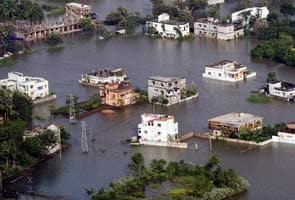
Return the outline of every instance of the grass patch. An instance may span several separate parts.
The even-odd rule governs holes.
[[[17,62],[14,58],[2,58],[4,59],[0,60],[0,67],[11,66],[15,65]]]
[[[167,191],[166,194],[173,199],[175,198],[179,198],[185,196],[186,196],[187,192],[188,191],[184,188],[175,188],[177,189],[172,189]]]
[[[259,104],[260,103],[266,104],[267,103],[271,103],[272,101],[273,100],[269,97],[262,95],[261,95],[254,94],[250,95],[247,99],[248,102],[253,103]]]

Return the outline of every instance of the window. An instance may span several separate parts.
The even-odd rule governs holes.
[[[31,90],[34,86],[32,85],[30,86]]]
[[[220,76],[221,76],[221,73],[217,74]]]
[[[155,81],[152,81],[152,84],[155,85]]]
[[[161,124],[159,123],[156,125],[159,127],[161,127]]]
[[[36,89],[41,90],[44,88],[41,86],[40,86]]]
[[[175,84],[178,84],[178,81],[175,81]]]
[[[158,132],[158,135],[161,135],[161,132]]]

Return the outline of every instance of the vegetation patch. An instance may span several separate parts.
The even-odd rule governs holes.
[[[8,66],[12,66],[16,64],[17,62],[14,58],[8,57],[10,58],[4,58],[0,60],[0,67]]]
[[[109,183],[109,189],[105,190],[103,187],[95,194],[93,194],[93,189],[85,189],[92,200],[140,200],[151,198],[145,194],[147,187],[153,188],[156,183],[157,188],[169,181],[170,189],[158,193],[159,197],[154,197],[152,198],[161,199],[162,194],[171,199],[182,199],[219,200],[224,199],[248,189],[249,185],[248,181],[240,177],[231,169],[222,169],[220,165],[220,159],[213,155],[206,164],[202,166],[190,163],[184,161],[167,163],[164,159],[153,159],[149,165],[145,165],[143,156],[138,152],[131,157],[131,161],[128,166],[132,173],[131,175],[120,178],[118,181]]]
[[[248,102],[258,104],[263,104],[270,103],[272,102],[272,98],[264,95],[256,94],[251,94],[247,99]]]

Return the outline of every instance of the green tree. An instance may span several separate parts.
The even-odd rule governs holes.
[[[220,162],[221,162],[219,157],[215,155],[211,157],[210,157],[209,161],[206,163],[205,168],[205,169],[209,170],[213,170],[215,168],[220,166]]]
[[[84,31],[88,31],[93,30],[94,27],[93,24],[92,24],[90,19],[88,18],[83,18],[79,20],[79,23],[83,30]]]
[[[142,154],[140,153],[135,153],[131,158],[131,163],[128,164],[128,168],[137,176],[141,176],[145,167],[144,166],[144,159]]]
[[[37,137],[32,137],[34,138],[28,138],[23,142],[21,144],[20,150],[21,149],[28,154],[36,158],[40,155],[42,148],[41,140]]]
[[[197,198],[202,198],[208,193],[212,190],[213,186],[213,185],[207,177],[203,176],[197,176],[193,182],[192,185],[192,195]]]
[[[294,15],[295,13],[295,8],[292,3],[287,2],[283,2],[280,6],[280,12],[284,14],[285,15]]]
[[[15,115],[17,115],[18,116],[13,118],[18,118],[28,123],[30,123],[32,120],[32,113],[33,105],[32,100],[28,97],[18,92],[17,92],[13,93],[12,101],[13,103],[13,109],[15,113]]]
[[[269,72],[266,79],[266,82],[269,83],[277,80],[276,77],[276,72]]]
[[[47,42],[51,47],[55,47],[59,44],[63,42],[62,38],[58,35],[53,33],[53,34],[48,35],[47,38]]]

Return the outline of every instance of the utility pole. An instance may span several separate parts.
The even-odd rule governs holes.
[[[88,148],[87,136],[86,127],[87,125],[85,121],[82,121],[81,124],[82,129],[81,140],[81,152],[84,153],[88,153],[89,149]]]
[[[211,135],[209,133],[209,150],[212,151],[212,146]]]
[[[59,155],[61,161],[62,158],[62,147],[61,136],[61,132],[59,127],[58,131],[58,135],[59,145]]]
[[[69,112],[69,120],[70,124],[76,124],[76,120],[75,109],[75,105],[74,98],[73,94],[70,94],[70,100],[69,98],[70,103]]]

